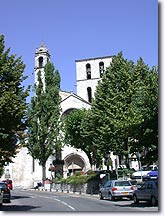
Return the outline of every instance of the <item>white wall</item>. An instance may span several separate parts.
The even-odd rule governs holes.
[[[93,59],[77,60],[76,63],[76,70],[77,88],[77,95],[78,95],[87,101],[88,101],[87,88],[90,87],[92,88],[92,97],[94,97],[94,93],[99,80],[101,79],[100,77],[99,64],[100,62],[104,62],[104,69],[106,69],[106,67],[110,66],[110,62],[112,61],[112,57],[108,56],[109,57],[91,58]],[[88,62],[91,66],[91,79],[87,79],[86,70],[86,64],[88,64]]]

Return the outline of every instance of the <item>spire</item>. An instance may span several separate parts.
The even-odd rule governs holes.
[[[41,46],[40,47],[46,48],[46,46],[43,40],[41,43]]]

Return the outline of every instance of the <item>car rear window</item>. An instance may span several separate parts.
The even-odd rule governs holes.
[[[128,181],[117,181],[116,183],[115,181],[115,186],[130,186],[132,184]]]

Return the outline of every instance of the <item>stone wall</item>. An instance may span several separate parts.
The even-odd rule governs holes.
[[[99,180],[92,180],[88,182],[89,183],[75,185],[71,184],[61,183],[54,183],[52,189],[56,191],[57,192],[76,193],[75,192],[81,193],[92,194],[98,194],[99,192],[99,182],[100,184]]]

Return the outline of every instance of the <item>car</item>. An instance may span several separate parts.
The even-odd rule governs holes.
[[[148,180],[150,181],[146,181],[140,186],[142,187],[136,188],[138,189],[133,192],[133,198],[135,204],[139,203],[139,201],[148,201],[153,205],[151,206],[156,206],[158,203],[158,180]]]
[[[141,169],[143,171],[157,171],[158,170],[158,166],[156,165],[147,165],[149,166],[146,165],[144,166],[142,166]]]
[[[3,202],[10,202],[11,196],[10,190],[5,182],[0,182],[0,190],[3,194]]]
[[[153,180],[158,179],[158,171],[151,171],[145,176],[143,176],[143,181],[148,180]]]
[[[3,204],[3,194],[0,189],[0,206],[4,205]]]
[[[154,178],[158,176],[158,166],[156,165],[152,165],[148,166],[143,166],[142,169],[133,173],[131,178],[134,180],[141,181],[148,179],[151,177],[152,178]]]
[[[135,188],[131,183],[129,180],[109,180],[105,182],[105,184],[101,187],[99,192],[100,198],[101,199],[108,198],[106,199],[113,200],[119,198],[127,197],[128,198],[133,199],[133,192],[135,189]]]
[[[8,188],[11,190],[13,189],[13,187],[12,180],[7,179],[5,180],[1,181],[7,183]]]

